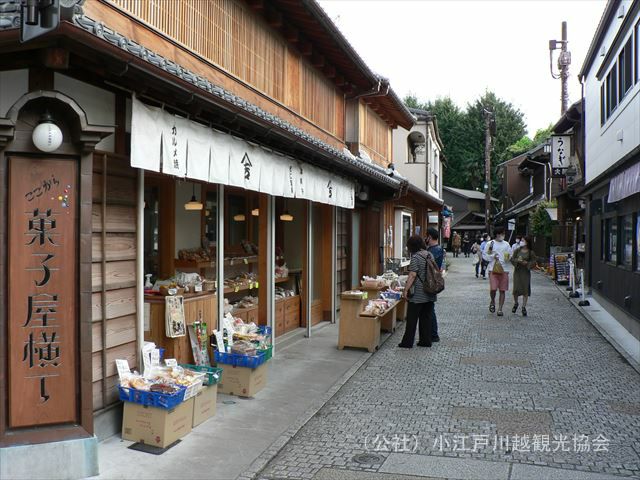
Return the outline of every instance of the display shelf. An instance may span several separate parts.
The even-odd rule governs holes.
[[[237,286],[233,287],[225,287],[224,294],[237,293],[254,289],[259,287],[259,282],[255,281],[256,282],[246,282]],[[289,277],[283,277],[281,278],[276,278],[275,281],[276,284],[286,282],[291,278]]]
[[[174,264],[175,268],[185,268],[198,269],[215,268],[216,264],[216,260],[204,261],[194,261],[175,259]],[[245,265],[258,263],[258,256],[248,256],[244,257],[240,256],[238,257],[229,257],[225,258],[224,263],[225,266]]]

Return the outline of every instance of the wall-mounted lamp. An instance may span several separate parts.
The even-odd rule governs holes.
[[[233,220],[237,222],[241,222],[246,220],[246,218],[244,214],[236,214],[235,216],[234,214]]]
[[[34,129],[32,135],[32,140],[34,144],[40,151],[48,153],[55,151],[61,146],[63,139],[63,135],[61,130],[53,121],[50,115],[47,113],[42,117],[41,121]]]
[[[203,209],[203,205],[202,203],[197,201],[196,199],[195,192],[195,184],[193,184],[193,194],[189,202],[187,202],[184,206],[185,210],[192,211],[199,211]]]
[[[251,215],[254,216],[258,217],[259,215],[259,209],[257,208],[253,209],[252,208]]]
[[[285,209],[284,213],[279,216],[280,220],[283,221],[290,222],[294,220],[294,217],[288,211],[286,201],[285,199],[285,203],[284,205]]]

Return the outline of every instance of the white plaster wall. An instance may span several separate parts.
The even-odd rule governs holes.
[[[4,117],[13,104],[23,95],[28,92],[28,69],[22,69],[20,70],[12,70],[0,72],[0,116]]]
[[[422,163],[408,163],[409,154],[407,138],[411,132],[418,131],[427,137],[428,130],[425,122],[419,122],[409,130],[399,127],[393,131],[393,162],[398,172],[409,180],[415,186],[426,191],[427,185],[427,163],[428,143],[424,154],[418,156],[416,161]]]
[[[188,202],[193,194],[193,186],[192,182],[176,181],[175,229],[175,259],[179,250],[184,249],[196,248],[201,246],[201,211],[188,211],[184,209],[184,204]],[[195,189],[196,199],[202,201],[200,193],[200,186],[196,185]]]
[[[85,111],[89,123],[100,125],[115,125],[115,94],[111,92],[55,72],[54,79],[54,88],[74,99],[81,107]],[[96,149],[112,152],[114,151],[114,135],[110,135],[97,144]]]
[[[593,63],[585,78],[585,165],[585,179],[587,184],[604,172],[611,166],[640,144],[640,83],[636,83],[615,110],[603,127],[600,123],[600,92],[601,82],[596,78],[596,74],[602,64],[604,57],[598,56]],[[608,51],[624,19],[619,19],[615,17],[597,51],[603,47]],[[630,8],[631,0],[622,1],[626,12]],[[634,31],[630,30],[622,43],[622,47]],[[633,25],[640,19],[640,15],[636,15]],[[622,142],[617,139],[620,134],[623,138]]]

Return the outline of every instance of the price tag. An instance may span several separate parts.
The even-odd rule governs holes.
[[[236,293],[240,292],[239,291],[239,287],[237,286],[235,286],[234,291]]]
[[[125,359],[116,359],[115,361],[120,382],[122,382],[124,378],[125,378],[131,374],[130,368],[127,360]]]
[[[159,349],[154,349],[151,353],[151,365],[154,366],[159,366],[160,364],[160,353]]]
[[[255,286],[256,289],[259,288],[259,283],[257,282],[256,281]]]
[[[368,299],[368,292],[363,292],[362,298],[364,299]]]
[[[248,259],[246,258],[244,258],[244,263],[245,265],[248,264]]]
[[[213,332],[215,336],[218,351],[222,353],[226,353],[225,350],[222,331],[216,330],[213,331]]]
[[[177,361],[176,359],[165,359],[165,363],[167,367],[176,367],[178,366]]]

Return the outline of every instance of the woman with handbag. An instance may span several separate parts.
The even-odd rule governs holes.
[[[477,236],[475,241],[471,247],[471,252],[473,260],[472,264],[474,265],[475,269],[475,274],[476,278],[479,278],[480,269],[482,261],[481,254],[481,238]]]
[[[514,282],[513,291],[514,305],[511,311],[515,314],[518,308],[518,297],[523,296],[522,309],[522,315],[527,317],[527,312],[526,308],[528,299],[531,294],[531,269],[536,265],[536,255],[534,251],[530,249],[531,239],[528,235],[521,239],[520,243],[516,248],[513,254],[511,261],[515,268],[514,275]]]
[[[424,293],[423,281],[426,277],[427,270],[426,266],[427,258],[432,255],[427,251],[425,241],[418,235],[412,235],[407,242],[407,247],[411,255],[408,278],[404,288],[403,296],[408,303],[406,323],[404,335],[399,348],[413,348],[416,330],[418,325],[419,337],[418,346],[432,347],[432,320],[434,312],[434,302],[437,296]]]

